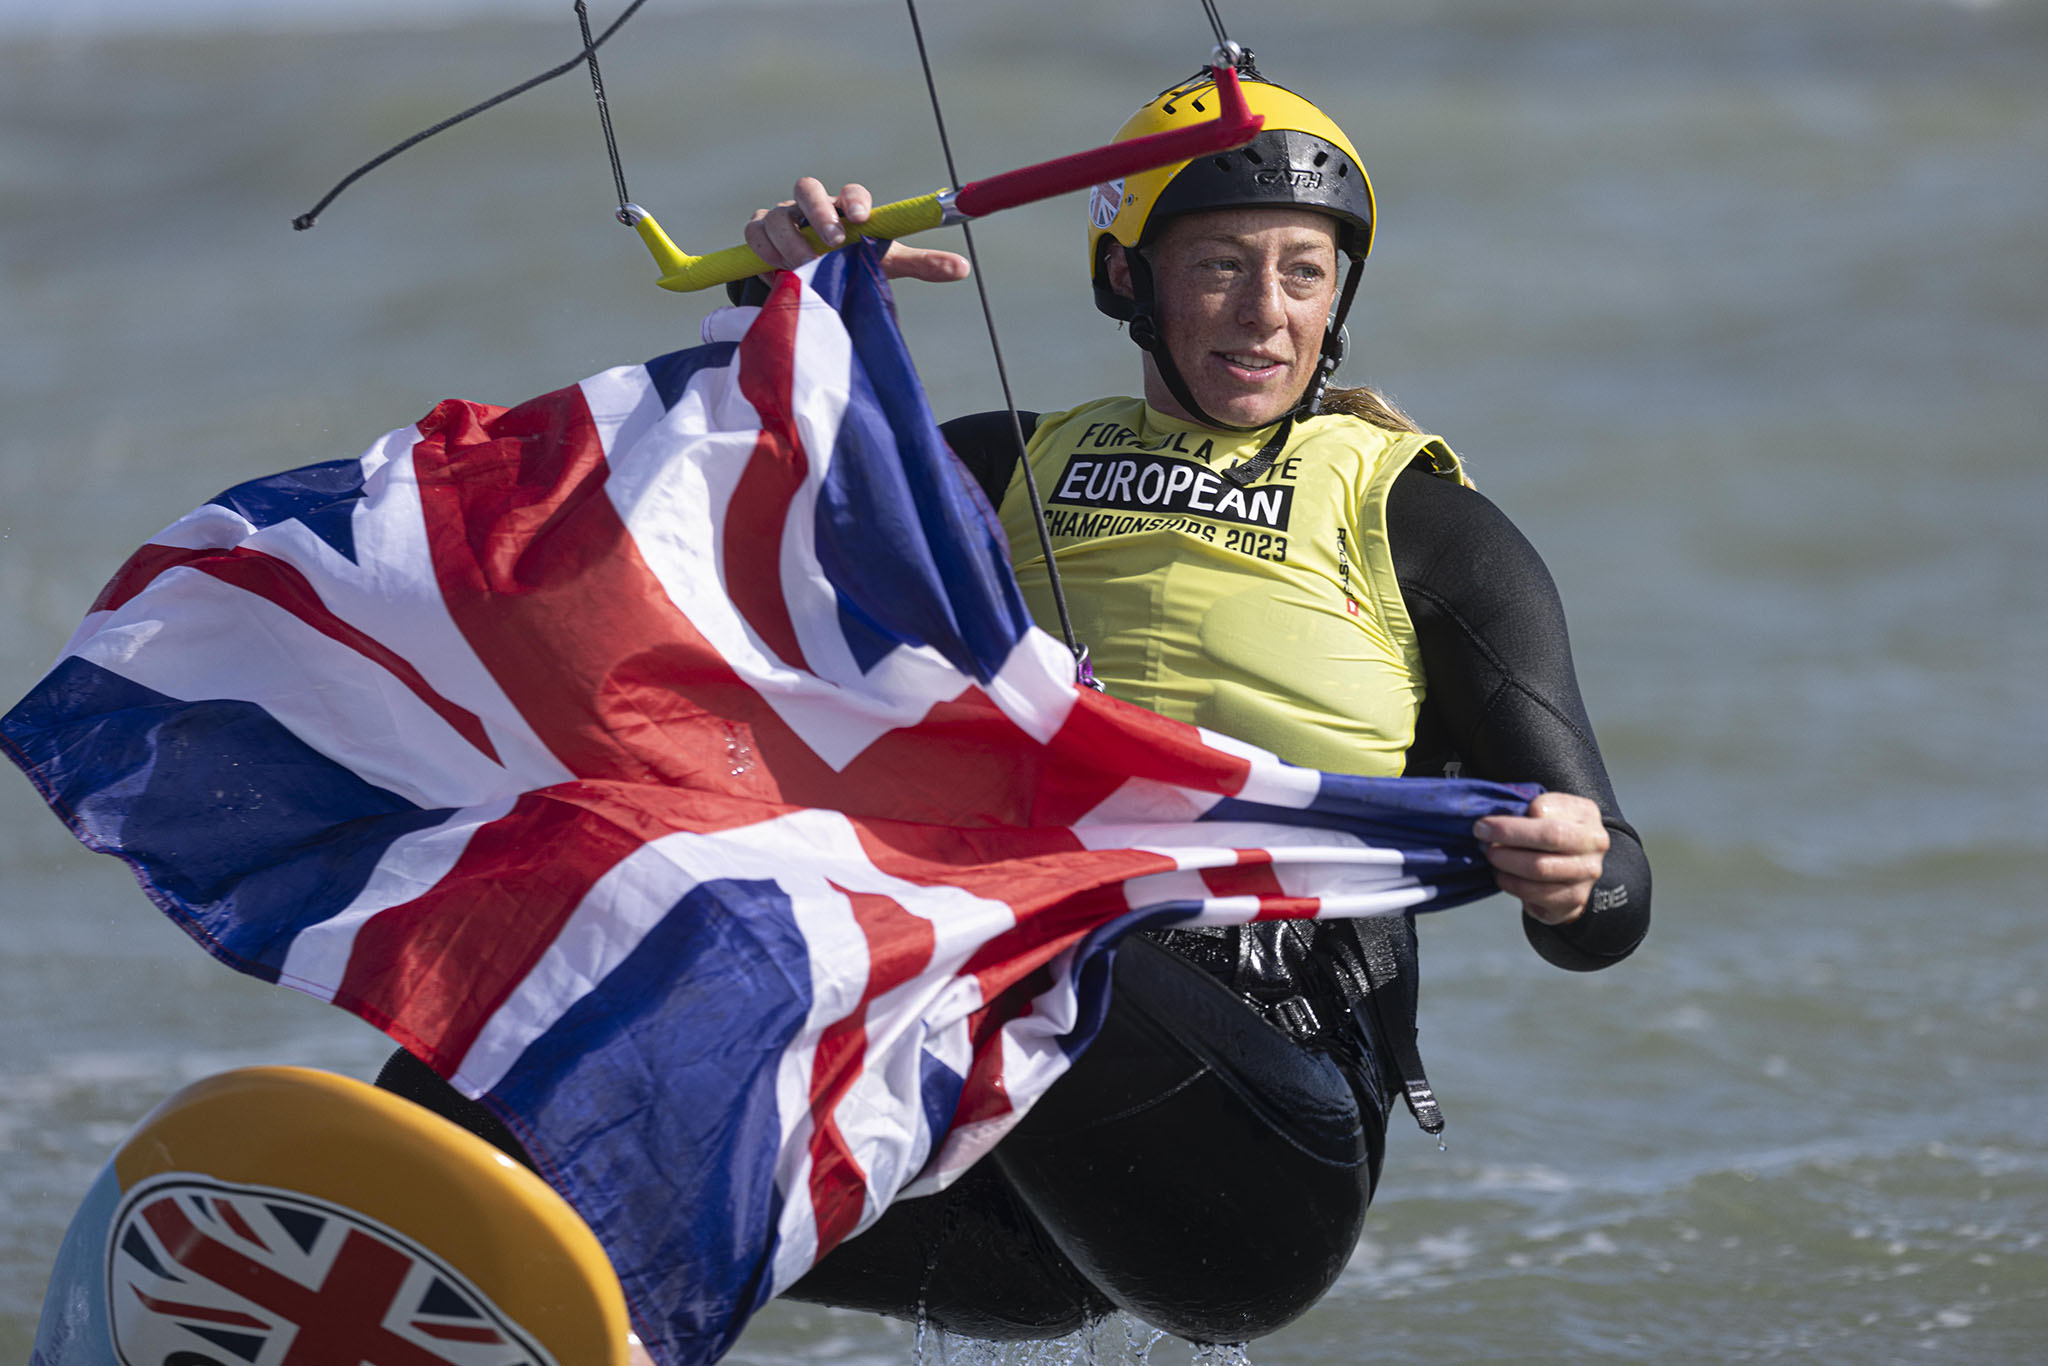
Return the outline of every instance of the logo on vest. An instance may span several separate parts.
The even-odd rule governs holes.
[[[1048,502],[1075,507],[1200,517],[1281,531],[1287,529],[1294,489],[1285,483],[1240,487],[1195,461],[1153,452],[1098,455],[1078,452],[1070,456]],[[1084,529],[1069,518],[1068,534],[1102,534],[1101,528]]]
[[[129,1194],[110,1231],[107,1258],[109,1320],[117,1359],[126,1366],[232,1361],[266,1366],[298,1361],[404,1363],[410,1366],[556,1366],[549,1354],[456,1270],[408,1238],[356,1212],[293,1192],[230,1184],[190,1174],[172,1173],[151,1179]]]

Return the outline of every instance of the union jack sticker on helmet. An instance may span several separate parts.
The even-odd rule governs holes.
[[[1120,178],[1113,181],[1096,185],[1090,193],[1089,210],[1092,223],[1098,229],[1107,229],[1123,206],[1124,200],[1124,180]]]

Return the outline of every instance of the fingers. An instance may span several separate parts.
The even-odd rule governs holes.
[[[804,177],[794,185],[793,198],[769,209],[757,210],[745,227],[744,240],[772,269],[795,269],[815,258],[817,251],[801,232],[805,226],[812,227],[829,248],[843,246],[847,239],[844,223],[866,223],[874,208],[870,192],[859,183],[849,183],[833,196],[816,177]],[[892,243],[881,261],[885,276],[946,283],[966,278],[970,271],[968,259],[955,253]]]
[[[1560,925],[1571,923],[1582,916],[1596,879],[1570,884],[1565,884],[1524,880],[1509,874],[1496,872],[1496,881],[1501,890],[1520,901],[1524,911],[1529,917],[1545,924]]]
[[[1543,852],[1507,845],[1485,846],[1485,857],[1496,870],[1532,882],[1569,884],[1583,881],[1589,884],[1597,880],[1604,866],[1603,853],[1564,854]]]
[[[815,177],[805,177],[797,182],[795,189],[795,207],[828,247],[835,248],[845,245],[847,236],[841,220],[842,214],[856,222],[865,221],[871,207],[867,191],[857,184],[843,187],[838,196],[833,196]]]
[[[743,241],[772,269],[795,269],[814,255],[795,225],[795,212],[791,204],[785,203],[774,208],[756,210],[744,230]]]
[[[1545,854],[1503,846],[1489,846],[1484,853],[1495,871],[1498,886],[1523,901],[1537,918],[1555,924],[1575,917],[1584,906],[1601,874],[1604,860],[1599,854],[1572,856]]]
[[[860,184],[850,183],[843,187],[838,197],[830,206],[830,211],[854,223],[865,223],[869,217],[872,209],[872,199],[868,190]],[[839,240],[842,244],[844,239],[842,233]]]
[[[1475,823],[1474,831],[1502,889],[1521,900],[1529,915],[1545,923],[1562,924],[1579,917],[1603,869],[1610,838],[1592,801],[1566,793],[1545,793],[1532,802],[1525,817],[1492,816]]]
[[[793,199],[769,209],[757,210],[746,225],[744,240],[771,269],[794,269],[814,258],[816,252],[802,234],[801,227],[815,218],[824,220],[831,232],[840,232],[835,216],[829,212],[830,201],[821,183],[811,176],[796,182]]]
[[[816,177],[805,177],[795,182],[793,198],[772,208],[755,211],[745,229],[744,240],[772,269],[796,269],[819,254],[802,234],[802,227],[810,226],[830,249],[840,247],[848,240],[841,218],[857,223],[866,221],[872,210],[871,194],[860,184],[848,184],[834,197]]]
[[[821,238],[834,247],[846,240],[833,200],[821,182],[812,176],[797,180],[792,198],[772,208],[755,211],[745,229],[744,241],[773,269],[797,269],[818,254],[800,230],[806,225],[815,226]]]
[[[964,256],[946,251],[913,247],[901,242],[892,242],[881,262],[884,273],[890,278],[907,278],[939,283],[956,281],[966,278],[970,272],[969,262]]]
[[[1484,844],[1563,854],[1605,854],[1611,840],[1600,818],[1598,807],[1590,800],[1567,793],[1542,793],[1530,805],[1526,817],[1490,816],[1476,822],[1473,833]]]

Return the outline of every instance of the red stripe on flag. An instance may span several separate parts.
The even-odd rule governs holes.
[[[490,1018],[526,977],[600,876],[668,828],[596,784],[566,784],[523,794],[506,817],[479,827],[447,876],[421,896],[369,918],[358,933],[333,1003],[358,1013],[445,1074],[453,1072]]]
[[[854,821],[865,854],[880,871],[918,885],[955,887],[977,897],[1008,905],[1015,924],[990,938],[963,963],[961,974],[975,976],[984,1002],[995,1002],[1099,925],[1131,910],[1125,885],[1130,879],[1173,870],[1178,865],[1167,855],[1138,849],[1085,850],[1071,830],[1059,827],[1000,830],[953,830],[900,822]]]
[[[867,1008],[874,1000],[917,976],[930,963],[936,940],[933,925],[886,896],[852,892],[833,884],[847,899],[868,946],[869,975],[858,1004],[821,1034],[813,1060],[810,1107],[814,1125],[809,1147],[812,1163],[809,1186],[821,1258],[857,1226],[866,1200],[866,1174],[838,1126],[836,1108],[860,1076],[865,1065]]]
[[[1052,972],[1041,964],[1016,982],[1012,990],[994,998],[968,1018],[968,1031],[972,1053],[970,1066],[952,1119],[955,1128],[1011,1114],[1014,1107],[1006,1088],[1001,1032],[1004,1026],[1030,1013],[1034,999],[1055,984]]]
[[[168,570],[222,553],[219,547],[187,548],[148,543],[133,553],[108,582],[93,603],[89,612],[117,609],[138,594],[159,576]]]
[[[793,415],[794,354],[801,288],[796,276],[784,273],[741,344],[738,355],[740,390],[761,419],[760,435],[731,496],[720,533],[724,584],[728,597],[769,651],[786,663],[809,672],[789,611],[781,570],[784,533],[792,501],[807,475],[809,463]]]
[[[1298,896],[1285,892],[1272,865],[1270,850],[1237,850],[1238,861],[1235,865],[1201,870],[1201,879],[1211,896],[1221,898],[1252,896],[1258,898],[1256,920],[1271,920],[1312,918],[1320,907],[1320,898]]]
[[[1126,779],[1142,779],[1229,796],[1240,792],[1250,775],[1250,762],[1204,744],[1197,728],[1091,690],[1081,689],[1064,724],[1048,745],[1044,761],[1052,779],[1039,785],[1030,824],[1069,824],[1087,814]]]
[[[164,572],[186,566],[272,603],[319,633],[352,650],[390,673],[474,747],[497,763],[501,761],[479,716],[437,692],[412,664],[380,642],[332,613],[305,574],[284,560],[246,547],[189,549],[151,545],[137,552],[103,591],[93,610],[112,609],[128,602]]]
[[[1173,862],[1157,855],[1128,850],[1071,856],[1073,865],[1093,874],[1094,883],[1057,900],[1019,909],[1017,926],[989,940],[969,958],[963,971],[976,977],[986,1001],[1015,988],[1038,968],[1067,950],[1100,925],[1130,910],[1123,882],[1128,877],[1170,870]]]
[[[1202,882],[1211,895],[1217,898],[1251,896],[1260,897],[1262,904],[1267,900],[1285,898],[1284,893],[1272,868],[1269,855],[1265,851],[1238,850],[1238,863],[1232,866],[1207,868],[1200,871]]]
[[[507,410],[444,402],[421,423],[414,458],[438,584],[455,624],[539,738],[582,781],[526,794],[507,817],[480,830],[451,873],[421,898],[376,916],[359,932],[337,1001],[378,1024],[444,1073],[453,1071],[496,1009],[513,993],[600,876],[647,841],[681,828],[723,828],[780,814],[768,763],[738,764],[734,756],[758,752],[749,723],[773,717],[670,603],[604,491],[607,474],[599,438],[580,390],[571,387]],[[671,823],[657,811],[695,802],[699,808]]]

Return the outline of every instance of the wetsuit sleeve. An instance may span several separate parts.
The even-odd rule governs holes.
[[[1008,410],[1001,410],[969,415],[940,424],[942,435],[985,493],[992,507],[1000,508],[1022,453],[1017,445]],[[1034,412],[1019,412],[1023,436],[1028,441],[1035,430],[1038,414]]]
[[[1397,476],[1387,502],[1388,537],[1397,580],[1417,633],[1428,690],[1407,772],[1434,777],[1454,758],[1465,776],[1535,783],[1595,800],[1612,839],[1604,870],[1583,915],[1566,926],[1549,926],[1524,915],[1524,929],[1533,947],[1550,962],[1572,970],[1596,970],[1629,955],[1648,930],[1651,876],[1639,836],[1621,814],[1579,693],[1562,606],[1552,579],[1537,552],[1498,508],[1477,492],[1431,474],[1421,462]]]

